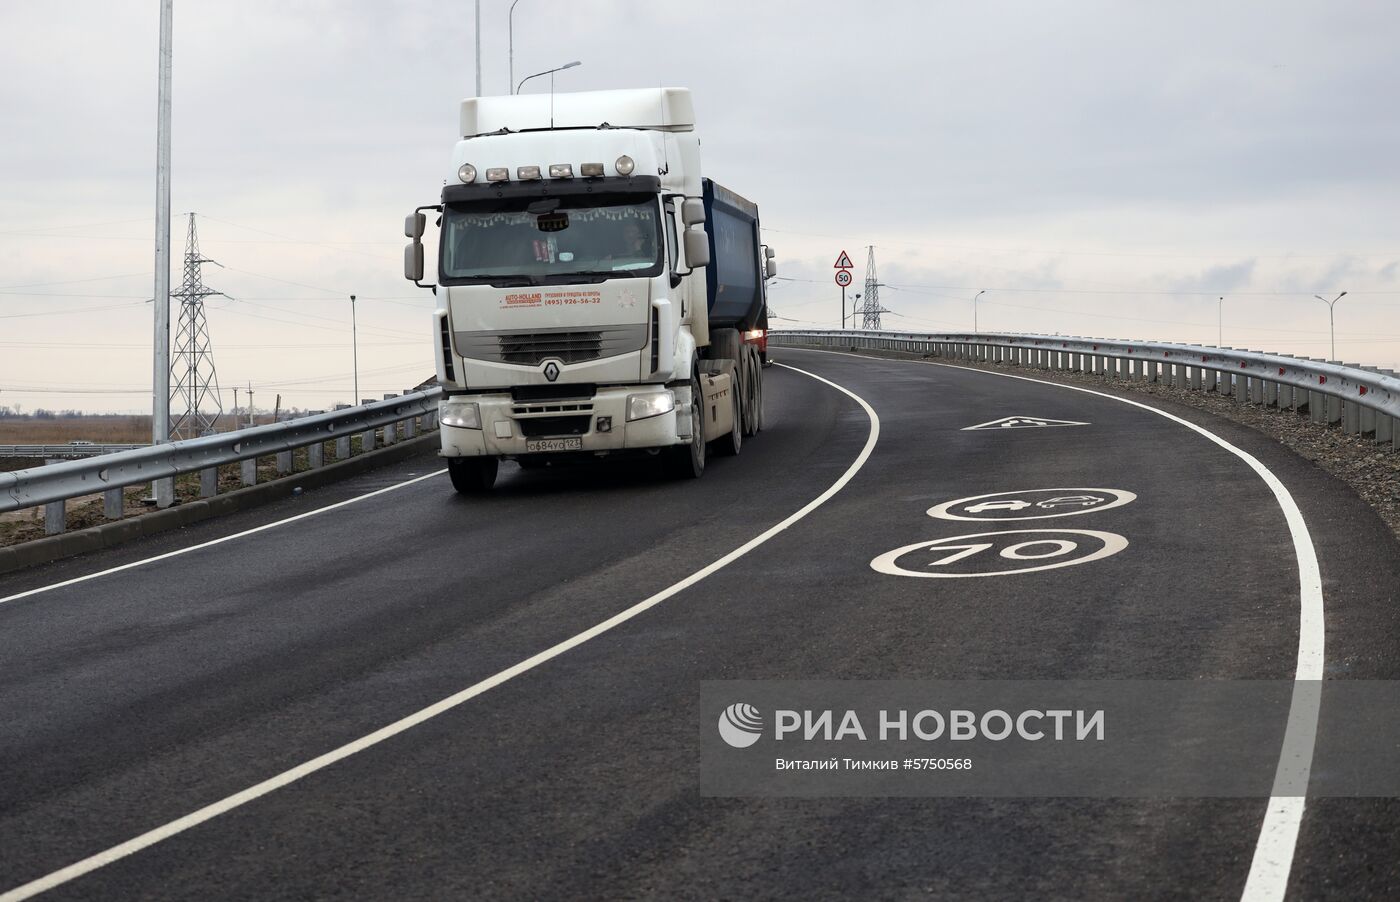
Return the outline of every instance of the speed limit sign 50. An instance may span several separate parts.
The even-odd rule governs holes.
[[[837,285],[844,288],[850,285],[852,281],[852,278],[850,272],[845,270],[840,270],[835,275],[835,281]]]

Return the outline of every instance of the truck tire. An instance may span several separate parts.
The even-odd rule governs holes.
[[[704,473],[706,448],[702,411],[703,399],[698,373],[693,373],[691,380],[691,428],[692,436],[689,444],[667,448],[663,453],[663,466],[668,476],[677,479],[697,479]]]
[[[756,369],[755,374],[755,415],[754,430],[755,434],[759,432],[763,429],[765,423],[764,408],[763,374],[761,369]]]
[[[447,458],[449,476],[454,488],[459,494],[478,495],[491,491],[497,476],[499,463],[495,457],[471,457],[467,458]]]
[[[716,454],[723,456],[737,456],[742,448],[744,426],[742,418],[743,404],[740,398],[739,386],[731,386],[731,393],[733,409],[733,425],[730,433],[714,441]]]
[[[746,344],[744,351],[744,435],[749,438],[759,432],[759,404],[758,387],[761,377],[759,373],[758,357],[755,347]]]

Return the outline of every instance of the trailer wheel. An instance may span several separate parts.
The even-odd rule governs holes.
[[[755,370],[755,401],[754,408],[755,412],[754,425],[754,433],[756,434],[762,430],[765,424],[764,407],[763,378],[762,369]]]
[[[716,440],[716,452],[723,456],[737,456],[742,448],[744,429],[742,414],[744,406],[740,398],[740,394],[735,388],[731,388],[733,415],[733,425],[730,433]]]
[[[749,437],[755,435],[759,430],[759,384],[761,380],[757,351],[751,346],[745,348],[744,399],[744,436]]]
[[[692,437],[689,445],[672,447],[665,450],[663,458],[663,465],[668,476],[678,479],[689,479],[698,478],[704,473],[706,446],[702,413],[703,398],[698,374],[693,373],[691,381],[691,427]]]
[[[458,493],[472,495],[485,494],[493,487],[498,471],[498,460],[493,457],[474,457],[470,458],[448,458],[448,470],[450,479],[454,488]]]

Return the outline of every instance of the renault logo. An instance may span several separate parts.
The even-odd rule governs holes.
[[[547,380],[551,382],[556,381],[560,373],[559,367],[554,361],[550,361],[546,365],[543,372]]]

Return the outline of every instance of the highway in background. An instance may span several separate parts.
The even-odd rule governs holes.
[[[716,679],[1293,679],[1298,660],[1300,591],[1293,536],[1272,490],[1233,453],[1179,423],[1109,397],[954,367],[780,349],[773,356],[852,392],[787,368],[766,371],[766,428],[734,459],[713,459],[700,482],[668,483],[646,462],[543,472],[504,466],[495,494],[478,500],[455,496],[430,455],[285,502],[1,580],[0,649],[0,892],[160,830],[145,847],[56,885],[51,898],[877,897],[1239,898],[1259,844],[1266,799],[763,799],[702,797],[698,791],[697,684]],[[1317,468],[1248,429],[1171,407],[1259,459],[1297,499],[1320,564],[1326,601],[1326,676],[1347,679],[1400,678],[1400,629],[1392,586],[1400,585],[1400,548],[1369,507]],[[915,579],[872,569],[872,560],[922,541],[1012,527],[936,520],[927,509],[973,496],[1082,486],[1133,494],[1131,503],[1021,526],[1090,529],[1126,538],[1118,553],[1077,566],[978,579]],[[1386,898],[1400,893],[1400,801],[1336,799],[1309,802],[1287,880],[1296,897]],[[344,757],[245,802],[237,794],[350,743]],[[848,475],[838,492],[751,550],[675,588],[807,506]],[[467,698],[372,745],[363,737],[471,687]],[[87,580],[91,574],[233,535],[229,540]],[[289,524],[240,533],[379,490],[379,494]],[[601,632],[593,628],[647,599],[655,603]],[[177,820],[214,803],[220,810],[185,830]],[[969,429],[1010,417],[1023,428]]]

